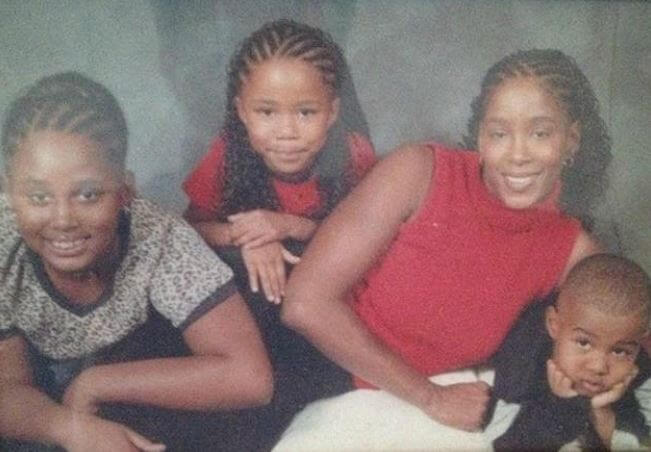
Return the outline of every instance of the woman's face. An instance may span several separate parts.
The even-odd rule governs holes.
[[[325,144],[328,132],[338,117],[339,99],[333,96],[332,89],[324,82],[322,73],[312,64],[302,59],[290,58],[271,58],[260,63],[254,64],[246,78],[235,101],[239,118],[246,127],[250,143],[254,151],[260,155],[269,169],[276,174],[293,175],[302,172],[310,167]]]
[[[129,193],[121,173],[113,167],[103,158],[101,145],[83,135],[48,130],[31,133],[25,138],[8,164],[9,199],[16,216],[20,232],[26,243],[40,257],[50,277],[65,276],[99,268],[113,256],[117,249],[117,229],[120,211],[129,200]]]
[[[521,209],[533,207],[549,199],[560,184],[562,167],[578,148],[580,140],[579,123],[571,122],[565,110],[536,77],[517,77],[507,79],[493,89],[489,95],[483,118],[480,123],[478,145],[482,166],[482,178],[488,190],[510,208]]]

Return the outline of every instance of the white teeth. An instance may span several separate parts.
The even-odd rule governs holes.
[[[74,241],[66,240],[55,240],[50,242],[53,247],[53,248],[61,250],[69,250],[81,245],[83,243],[83,239],[78,239],[80,240],[72,240]]]
[[[505,176],[506,182],[512,189],[519,190],[525,189],[527,187],[533,182],[534,178],[533,176]]]

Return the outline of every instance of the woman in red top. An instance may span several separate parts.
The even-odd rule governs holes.
[[[533,297],[550,291],[579,259],[597,251],[599,247],[577,220],[566,213],[582,217],[603,189],[605,171],[610,159],[610,143],[590,84],[572,59],[557,50],[530,50],[509,55],[491,68],[484,79],[481,93],[473,103],[467,144],[479,152],[449,150],[434,143],[408,146],[384,158],[322,225],[290,279],[283,307],[283,320],[357,377],[358,386],[376,386],[408,402],[433,428],[437,423],[469,431],[479,430],[489,401],[489,385],[479,381],[440,386],[427,377],[483,363],[493,354],[520,311]],[[347,413],[334,399],[331,411],[310,412],[324,429],[304,432],[304,438],[346,438],[340,446],[361,449],[371,448],[368,429],[359,428],[359,443],[352,439],[356,430],[343,414],[336,421],[327,413]],[[306,444],[291,443],[291,431],[278,449],[286,450]],[[322,433],[337,422],[346,432]],[[429,449],[442,445],[435,443],[404,445]],[[365,427],[375,423],[373,412],[364,418]],[[349,303],[351,289],[357,285],[355,303]]]
[[[184,183],[184,188],[191,201],[185,215],[203,237],[234,270],[239,288],[254,313],[264,337],[274,368],[275,396],[268,408],[252,411],[250,433],[261,440],[254,450],[266,449],[296,411],[309,401],[349,389],[349,375],[326,359],[301,337],[280,323],[278,304],[283,296],[287,271],[296,263],[304,245],[312,236],[319,222],[375,162],[374,150],[368,139],[368,129],[359,105],[347,66],[339,47],[323,31],[291,21],[280,20],[266,24],[243,42],[230,63],[226,115],[223,132]]]

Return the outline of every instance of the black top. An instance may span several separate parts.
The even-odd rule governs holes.
[[[547,381],[546,362],[551,355],[553,343],[545,327],[545,309],[554,304],[557,296],[555,292],[545,299],[536,301],[523,312],[492,359],[495,370],[495,380],[493,390],[493,398],[520,405],[520,410],[510,428],[492,443],[496,450],[557,450],[564,445],[578,439],[584,448],[591,450],[607,449],[596,432],[590,420],[590,399],[583,396],[561,398],[552,393]],[[639,372],[627,391],[613,406],[616,417],[616,429],[632,433],[641,440],[648,437],[649,431],[633,391],[651,376],[651,362],[645,351],[641,349],[636,361]]]

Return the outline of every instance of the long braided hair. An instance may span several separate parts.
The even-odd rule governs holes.
[[[106,87],[77,72],[70,71],[56,74],[42,78],[27,88],[24,94],[18,96],[9,107],[3,127],[1,145],[6,168],[10,167],[9,162],[17,151],[20,145],[31,133],[43,130],[53,130],[78,134],[86,136],[100,144],[108,162],[121,172],[125,169],[128,133],[124,114],[117,101]]]
[[[284,19],[267,23],[244,40],[230,62],[228,73],[227,104],[223,132],[226,141],[224,197],[218,214],[222,218],[233,213],[259,208],[278,210],[279,204],[275,191],[272,186],[272,175],[261,158],[251,148],[246,129],[236,112],[235,99],[240,91],[244,79],[257,64],[275,57],[295,58],[308,62],[318,69],[325,84],[332,88],[341,101],[339,118],[329,131],[327,140],[314,165],[314,172],[317,178],[321,198],[325,201],[322,209],[314,215],[315,219],[323,218],[349,190],[356,180],[349,170],[348,134],[354,131],[369,138],[368,126],[360,106],[348,67],[341,50],[328,34],[319,29],[289,20]]]
[[[505,57],[490,68],[482,81],[480,94],[471,103],[472,114],[468,122],[468,135],[464,137],[464,145],[470,149],[476,149],[480,124],[484,116],[488,98],[493,90],[505,80],[518,77],[538,77],[566,110],[571,121],[578,121],[582,133],[579,148],[574,156],[574,164],[564,166],[562,174],[562,190],[560,200],[562,210],[568,214],[580,219],[586,228],[590,229],[593,223],[592,210],[605,192],[607,185],[607,169],[612,159],[611,142],[605,123],[600,115],[599,103],[587,78],[579,68],[574,59],[555,49],[534,49],[512,53]]]

